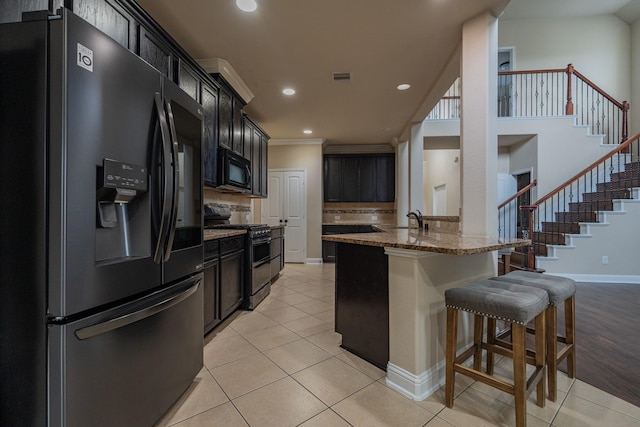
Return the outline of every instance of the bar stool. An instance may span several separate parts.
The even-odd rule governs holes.
[[[496,277],[491,280],[501,281],[538,288],[547,291],[549,299],[549,305],[546,311],[547,353],[547,366],[549,399],[555,402],[557,398],[557,368],[563,359],[567,358],[567,373],[570,378],[575,378],[575,362],[576,358],[575,347],[575,296],[577,288],[575,281],[568,278],[527,271],[513,271],[505,275]],[[557,329],[557,307],[564,302],[565,330],[565,336],[559,335]],[[565,344],[559,352],[557,342]],[[493,361],[487,358],[487,370]],[[495,331],[495,323],[492,330]]]
[[[545,406],[545,357],[545,313],[549,302],[547,293],[543,290],[501,281],[489,280],[479,280],[463,287],[452,288],[445,291],[445,304],[447,308],[446,345],[446,370],[445,403],[448,408],[453,407],[455,380],[454,376],[457,372],[513,395],[515,400],[516,427],[526,427],[526,403],[527,397],[535,387],[537,391],[537,405],[541,407]],[[511,383],[481,372],[483,348],[490,353],[496,353],[513,358],[513,382]],[[499,319],[512,323],[512,349],[489,344],[483,340],[484,318]],[[457,356],[458,310],[474,313],[474,345]],[[526,353],[526,324],[535,318],[535,358],[528,357]],[[526,376],[526,363],[534,365],[535,369],[528,379]],[[473,368],[462,365],[473,355]]]

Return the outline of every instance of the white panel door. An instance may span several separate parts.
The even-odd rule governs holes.
[[[304,263],[306,259],[306,215],[305,170],[269,170],[268,175],[268,198],[262,200],[262,221],[272,226],[284,225],[285,251],[285,262],[294,263]]]
[[[283,219],[283,190],[284,186],[283,181],[283,173],[279,172],[272,172],[268,171],[268,198],[262,201],[262,210],[263,221],[272,226],[280,225]]]

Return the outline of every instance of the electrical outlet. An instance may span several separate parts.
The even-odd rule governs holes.
[[[410,225],[416,225],[416,221],[415,218],[410,218],[409,221]]]
[[[374,221],[378,220],[378,219],[377,215],[372,215],[371,219]]]
[[[341,218],[341,216],[339,215],[335,215],[334,218],[336,220],[340,220]]]
[[[440,228],[440,221],[436,221],[435,224],[436,227],[439,228]]]
[[[248,221],[249,221],[249,214],[246,214],[245,216],[245,220]]]
[[[609,260],[608,261],[608,256],[602,256],[602,263],[603,265],[607,265]]]

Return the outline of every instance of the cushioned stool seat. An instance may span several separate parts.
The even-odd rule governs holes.
[[[492,280],[494,280],[529,286],[544,290],[548,293],[549,303],[546,314],[547,330],[547,364],[549,399],[553,401],[557,400],[557,365],[567,358],[567,373],[570,378],[575,378],[575,296],[577,288],[575,281],[568,278],[527,271],[513,271],[505,275],[496,277]],[[557,307],[564,303],[565,313],[565,336],[558,335],[557,326]],[[491,373],[493,360],[490,356],[487,361],[487,372]],[[559,352],[557,348],[557,341],[564,345]]]
[[[453,406],[455,382],[454,377],[455,371],[462,374],[511,394],[515,396],[516,426],[521,427],[526,425],[526,399],[535,386],[537,393],[537,405],[543,407],[545,403],[544,369],[545,337],[545,313],[550,301],[546,291],[535,288],[502,281],[490,280],[478,280],[464,287],[452,288],[445,291],[445,302],[447,309],[446,376],[445,402],[448,408]],[[513,361],[513,384],[481,372],[482,349],[487,349],[488,354],[496,353],[511,357]],[[492,319],[500,319],[511,323],[513,343],[510,349],[486,343],[483,339],[485,317]],[[474,346],[457,356],[458,310],[474,313]],[[535,358],[527,358],[525,342],[526,324],[535,319],[536,328],[536,347]],[[535,366],[535,370],[527,380],[526,376],[526,362]],[[473,369],[462,364],[473,355]]]

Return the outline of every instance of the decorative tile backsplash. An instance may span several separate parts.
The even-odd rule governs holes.
[[[428,224],[429,230],[448,232],[456,233],[460,231],[460,220],[458,216],[424,216],[423,218],[425,224]]]
[[[324,203],[323,210],[323,223],[360,223],[383,224],[396,224],[396,211],[394,203],[374,203],[370,204],[358,203]]]
[[[211,204],[228,207],[230,208],[231,214],[230,222],[236,224],[253,223],[253,215],[251,207],[251,199],[246,197],[227,193],[221,193],[213,190],[205,189],[204,192],[204,202],[207,204]]]

